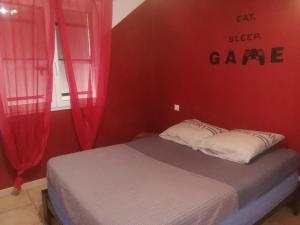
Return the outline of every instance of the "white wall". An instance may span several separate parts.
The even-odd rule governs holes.
[[[113,27],[115,26],[124,19],[128,15],[133,11],[146,0],[113,0]]]

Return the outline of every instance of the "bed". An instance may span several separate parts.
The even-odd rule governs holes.
[[[283,148],[274,148],[261,155],[248,165],[243,165],[206,155],[198,151],[192,150],[188,147],[172,142],[164,140],[158,136],[154,135],[149,137],[136,139],[127,143],[62,156],[51,159],[48,164],[47,176],[48,182],[48,190],[44,192],[45,217],[50,225],[49,211],[51,211],[63,225],[183,225],[248,225],[255,224],[260,221],[280,203],[292,196],[295,200],[297,194],[299,157],[295,151]]]

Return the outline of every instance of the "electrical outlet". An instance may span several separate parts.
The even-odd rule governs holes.
[[[180,111],[180,105],[176,104],[174,104],[174,111]]]

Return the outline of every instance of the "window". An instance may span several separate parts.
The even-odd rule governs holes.
[[[91,58],[90,35],[88,15],[84,13],[80,13],[76,12],[76,16],[73,15],[71,18],[83,17],[77,21],[69,21],[66,23],[66,27],[73,38],[69,41],[69,45],[72,57],[72,61],[73,67],[76,72],[75,74],[78,91],[78,98],[86,98],[88,94],[88,83],[96,83],[91,80],[86,80],[91,70]],[[53,80],[53,93],[52,110],[56,110],[65,109],[70,107],[70,94],[67,80],[66,71],[61,45],[59,31],[56,25],[55,46],[55,50]],[[95,92],[96,88],[92,86],[92,96],[96,96]],[[74,12],[68,11],[69,14],[74,14]]]
[[[70,108],[70,95],[69,90],[64,64],[59,35],[57,26],[56,28],[55,43],[55,49],[53,71],[53,85],[52,106],[52,110],[59,110],[66,109]],[[146,0],[113,0],[113,27],[117,25],[121,21],[129,14],[137,8],[141,4]],[[89,71],[87,67],[85,70],[85,66],[89,66],[88,53],[86,58],[84,59],[78,59],[78,64],[83,72]],[[87,29],[86,27],[82,26],[76,26],[71,29]],[[87,93],[82,92],[79,96],[84,98]],[[75,33],[89,34],[88,30],[82,32],[77,32]],[[85,85],[84,81],[79,83],[84,86]],[[79,91],[80,93],[80,87],[78,87]],[[88,47],[86,47],[87,51],[88,52]]]
[[[28,70],[28,74],[35,72],[42,76],[47,70],[47,56],[45,55],[46,49],[38,46],[44,46],[43,40],[41,38],[41,43],[35,43],[37,48],[33,49],[31,36],[23,37],[22,33],[25,33],[32,28],[33,22],[19,17],[15,17],[15,21],[20,27],[19,29],[23,44],[16,49],[22,49],[22,51],[15,53],[8,47],[7,51],[2,60],[5,65],[6,70],[4,75],[8,76],[5,82],[5,87],[10,87],[6,94],[9,102],[9,106],[13,106],[19,104],[27,105],[36,102],[43,102],[46,94],[38,90],[42,88],[34,83],[28,85],[26,79],[16,81],[14,76],[9,76],[9,74],[18,74],[19,77],[24,73],[22,69],[25,61],[25,66]],[[55,48],[53,68],[53,83],[52,104],[51,106],[52,110],[58,110],[70,108],[70,97],[68,84],[64,65],[64,61],[60,43],[59,33],[56,26],[55,43]],[[82,40],[88,40],[90,39],[83,35],[89,35],[88,27],[84,24],[75,24],[75,26],[68,24],[74,33],[78,34],[75,41],[82,43],[81,50],[85,52],[83,58],[74,59],[73,63],[81,74],[89,71],[90,62],[89,43]],[[145,1],[143,0],[113,0],[113,27],[115,26]],[[15,16],[19,12],[13,7],[8,7],[1,6],[0,11],[0,16],[7,16],[5,15]],[[89,93],[80,92],[80,89],[86,90],[87,81],[80,80],[78,89],[79,89],[79,97],[84,98]],[[34,54],[38,59],[34,71],[30,70],[31,61]],[[6,32],[9,34],[11,30],[8,22],[1,32]],[[23,5],[18,8],[26,11],[26,6]],[[10,34],[5,37],[11,39]],[[29,87],[26,90],[23,86]],[[87,17],[84,13],[82,16]],[[37,92],[42,94],[36,95]],[[42,22],[39,26],[43,26]],[[5,43],[6,39],[2,42]],[[33,50],[35,51],[33,55]]]
[[[46,95],[44,88],[47,82],[47,76],[43,76],[48,73],[48,64],[46,44],[43,31],[45,31],[44,24],[37,18],[43,18],[43,12],[41,7],[35,7],[35,15],[31,16],[32,7],[28,7],[27,5],[22,5],[10,3],[3,3],[0,8],[1,32],[6,35],[1,36],[1,70],[3,80],[1,80],[2,90],[8,102],[7,104],[11,109],[18,105],[30,105],[28,104],[42,105],[46,100]],[[20,106],[17,110],[21,110]],[[36,76],[29,76],[33,74]],[[30,106],[26,108],[29,110]]]
[[[53,65],[53,84],[52,105],[52,110],[60,110],[70,108],[70,99],[69,90],[65,69],[62,54],[59,35],[58,31],[58,27],[56,25],[55,34],[55,49]]]

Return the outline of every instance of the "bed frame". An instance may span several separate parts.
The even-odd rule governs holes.
[[[292,211],[295,216],[299,214],[300,212],[300,185],[298,185],[297,189],[291,194],[281,202],[270,212],[257,222],[253,225],[261,225],[267,219],[277,212],[280,209],[285,206],[289,207]],[[54,208],[50,200],[47,189],[46,189],[42,191],[43,213],[45,222],[47,225],[63,225],[59,218],[55,212]],[[54,221],[55,223],[52,222]]]
[[[54,208],[50,200],[48,192],[48,189],[45,189],[41,191],[42,193],[42,200],[43,218],[44,220],[47,225],[63,225],[59,218],[55,212]],[[52,223],[54,219],[55,223]]]

